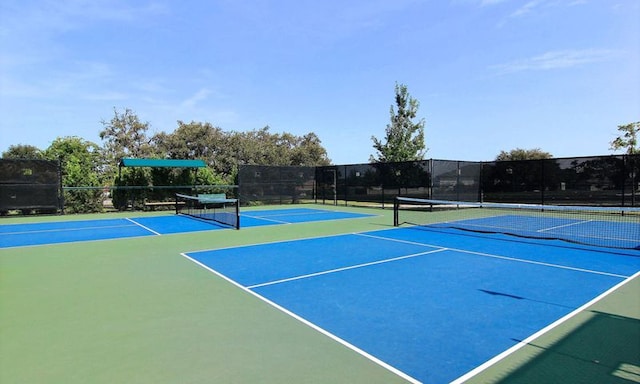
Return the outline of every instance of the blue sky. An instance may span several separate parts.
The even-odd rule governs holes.
[[[0,6],[0,152],[15,144],[31,144],[45,150],[56,137],[75,136],[100,144],[101,120],[110,120],[114,109],[130,108],[151,127],[149,133],[174,131],[178,120],[209,122],[227,131],[245,131],[270,126],[272,132],[317,133],[334,164],[367,162],[373,151],[371,135],[383,139],[396,82],[407,85],[410,94],[420,102],[419,117],[426,119],[426,158],[473,160],[492,160],[502,150],[539,148],[557,157],[610,154],[609,143],[617,136],[617,125],[640,121],[640,1],[634,0],[280,0],[179,0],[3,0]]]

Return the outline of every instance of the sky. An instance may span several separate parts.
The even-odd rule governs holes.
[[[76,136],[101,145],[99,133],[115,113],[129,109],[150,126],[148,134],[174,131],[179,122],[208,122],[226,131],[248,131],[269,126],[272,133],[317,134],[334,164],[366,163],[374,152],[372,136],[384,139],[397,84],[406,85],[411,96],[420,102],[417,120],[425,119],[426,158],[480,161],[491,161],[502,151],[538,148],[559,157],[614,154],[609,144],[618,135],[617,126],[640,121],[640,1],[632,0],[136,0],[3,0],[0,5],[0,152],[20,143],[45,149],[58,137]]]

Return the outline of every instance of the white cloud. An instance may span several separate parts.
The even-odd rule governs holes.
[[[543,3],[541,0],[534,0],[528,2],[519,8],[510,15],[510,17],[521,17],[533,12],[533,10],[539,6]]]
[[[602,49],[586,49],[584,50],[572,50],[550,51],[537,56],[532,57],[497,65],[492,67],[502,73],[510,73],[526,71],[539,71],[569,68],[592,63],[611,60],[617,55],[617,51]]]
[[[191,108],[195,107],[197,103],[206,99],[211,93],[211,91],[205,88],[198,90],[194,95],[193,95],[180,103],[181,107],[186,108]]]
[[[518,8],[509,15],[510,18],[517,18],[526,16],[532,14],[540,9],[548,8],[569,7],[580,6],[586,4],[585,0],[564,1],[550,0],[531,0]],[[484,0],[487,1],[493,1],[491,0]]]

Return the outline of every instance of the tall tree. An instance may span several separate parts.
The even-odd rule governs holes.
[[[104,129],[99,134],[100,138],[105,142],[104,147],[105,156],[111,169],[114,174],[119,160],[124,157],[131,157],[138,158],[151,156],[155,148],[150,143],[150,139],[146,134],[149,128],[149,122],[141,122],[136,114],[131,110],[127,108],[123,113],[119,113],[114,107],[114,117],[109,121],[101,121]]]
[[[552,158],[552,154],[543,151],[539,148],[529,149],[525,149],[517,148],[507,152],[502,150],[496,157],[495,161],[507,161],[530,160],[536,160]]]
[[[422,160],[426,151],[424,140],[424,132],[425,120],[421,119],[416,122],[412,121],[417,117],[417,112],[419,107],[419,103],[416,99],[412,98],[408,92],[406,85],[396,83],[395,88],[395,103],[397,110],[395,110],[393,104],[390,108],[390,122],[386,128],[386,135],[384,141],[372,136],[373,146],[377,152],[376,156],[370,155],[370,162],[396,162]]]
[[[640,154],[640,144],[638,141],[638,136],[640,133],[640,121],[636,122],[618,126],[618,131],[622,133],[622,135],[618,137],[610,143],[611,145],[610,149],[614,150],[625,149],[627,154]]]

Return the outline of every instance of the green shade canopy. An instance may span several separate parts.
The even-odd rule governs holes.
[[[206,163],[202,160],[159,159],[152,159],[144,158],[140,159],[134,158],[122,158],[119,164],[120,167],[149,167],[164,168],[168,167],[175,168],[202,168],[206,167]]]

